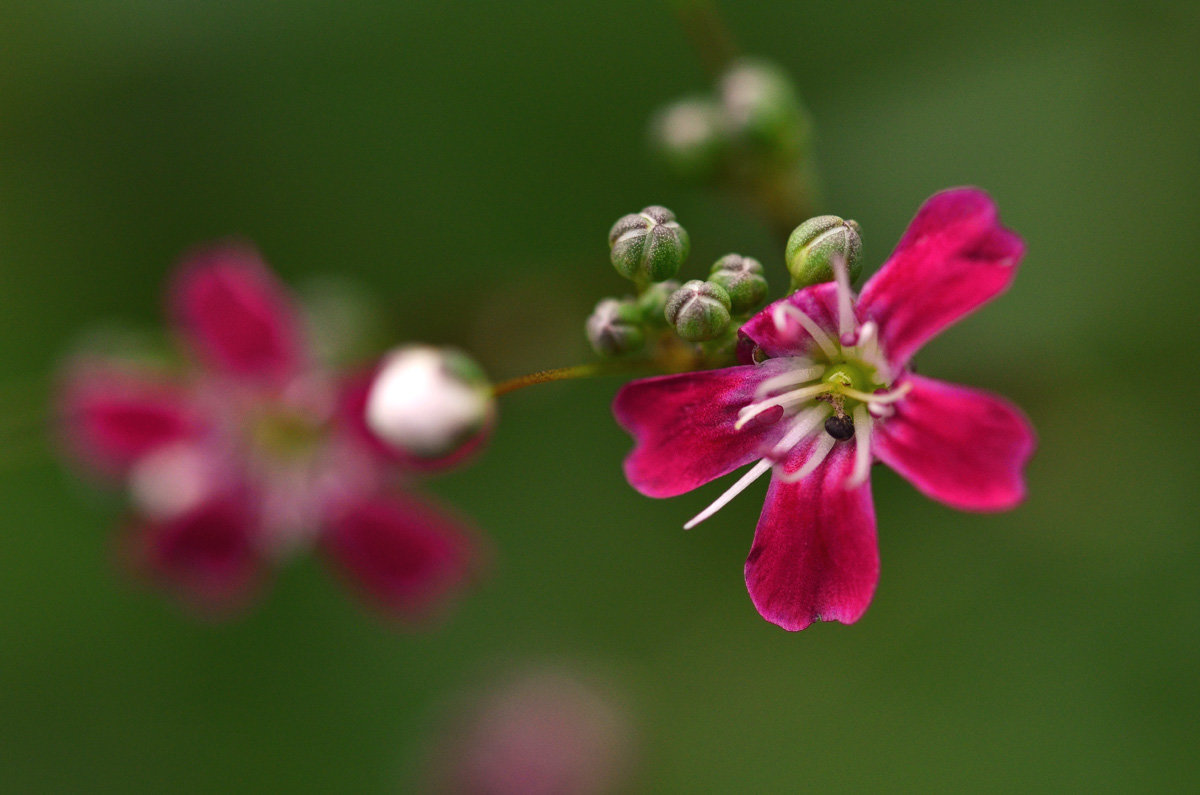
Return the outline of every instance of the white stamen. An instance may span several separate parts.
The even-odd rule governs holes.
[[[870,441],[872,426],[872,422],[865,405],[858,405],[853,412],[856,444],[854,466],[851,474],[844,484],[846,489],[853,489],[863,484],[869,476],[871,461]]]
[[[881,405],[897,402],[910,392],[913,387],[912,382],[906,382],[897,388],[888,392],[871,394],[844,386],[839,387],[839,392],[848,397],[872,405]]]
[[[795,473],[777,472],[775,476],[785,483],[793,483],[803,479],[812,473],[824,460],[836,442],[832,436],[825,434],[818,438],[811,451],[808,460]]]
[[[878,325],[875,321],[868,321],[862,325],[857,342],[858,358],[874,367],[879,380],[885,383],[890,383],[893,379],[892,371],[881,348],[878,334],[879,330]]]
[[[791,391],[775,397],[748,405],[739,410],[739,417],[735,424],[734,429],[739,430],[743,427],[752,419],[768,409],[777,406],[787,406],[802,402],[832,389],[830,384],[821,383],[815,385]]]
[[[890,384],[895,378],[885,356],[876,341],[873,356],[874,360],[872,363],[876,370],[877,377],[884,383]]]
[[[853,309],[854,296],[851,290],[846,260],[844,256],[836,256],[831,259],[831,265],[835,276],[837,287],[839,330],[839,334],[843,337],[854,334],[857,324]]]
[[[813,365],[807,360],[797,359],[809,365],[765,380],[756,388],[756,397],[761,397],[783,387],[807,382],[819,376],[826,368],[822,365]]]
[[[875,358],[878,352],[877,345],[877,337],[878,325],[873,321],[866,321],[861,328],[856,342],[856,346],[862,359],[867,360]]]
[[[773,449],[771,455],[777,457],[787,452],[799,443],[802,439],[819,426],[832,411],[832,407],[827,404],[821,404],[798,414],[789,430]]]
[[[783,303],[775,306],[772,316],[777,331],[782,332],[786,329],[786,318],[790,317],[797,321],[808,333],[827,356],[832,359],[837,357],[838,349],[828,335],[804,312],[791,304]]]
[[[885,404],[876,403],[868,405],[868,410],[872,417],[881,419],[893,416],[895,412],[893,405]]]
[[[744,474],[740,479],[709,506],[684,525],[685,530],[690,529],[714,514],[727,504],[742,491],[771,468],[772,464],[768,459],[762,459]]]

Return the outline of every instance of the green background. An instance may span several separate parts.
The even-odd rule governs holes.
[[[858,624],[787,633],[759,619],[746,594],[741,571],[764,489],[761,483],[700,528],[685,534],[679,526],[720,492],[720,483],[668,502],[643,499],[624,483],[619,464],[630,444],[607,410],[617,381],[561,383],[507,396],[491,450],[473,467],[427,484],[486,528],[496,557],[491,577],[444,626],[425,634],[397,634],[361,608],[311,559],[283,568],[265,599],[236,623],[204,625],[113,573],[109,546],[119,507],[60,468],[26,416],[44,400],[44,381],[85,329],[118,318],[149,328],[161,322],[160,291],[169,266],[192,244],[234,233],[252,239],[290,283],[330,272],[364,283],[386,309],[391,339],[453,342],[471,348],[497,378],[589,358],[579,327],[596,298],[624,289],[607,262],[605,235],[614,218],[653,202],[673,207],[693,237],[692,273],[730,249],[759,257],[782,287],[782,250],[741,204],[671,182],[645,152],[645,119],[661,104],[708,82],[665,5],[618,0],[593,4],[453,1],[6,0],[0,8],[0,787],[6,791],[405,791],[417,777],[419,751],[448,696],[525,660],[564,660],[612,680],[637,728],[633,792],[960,791],[1168,791],[1197,786],[1200,628],[1196,326],[1200,240],[1200,5],[891,3],[726,3],[730,25],[745,50],[776,60],[793,74],[817,121],[828,210],[859,220],[865,230],[867,273],[879,265],[924,197],[953,184],[986,186],[1030,250],[1014,289],[923,351],[922,373],[993,389],[1021,403],[1040,432],[1025,506],[997,517],[960,514],[927,500],[882,467],[873,477],[884,573],[872,607]]]

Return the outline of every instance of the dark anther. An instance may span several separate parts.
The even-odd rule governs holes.
[[[851,439],[854,435],[854,426],[852,420],[846,416],[831,416],[825,422],[824,426],[826,431],[830,436],[839,441],[845,441]]]
[[[764,350],[760,346],[755,346],[751,354],[752,361],[756,364],[761,364],[769,358]]]

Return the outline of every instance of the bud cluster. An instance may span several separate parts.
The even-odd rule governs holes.
[[[613,357],[649,351],[651,355],[662,355],[664,350],[686,349],[688,361],[699,361],[707,355],[731,350],[739,324],[765,300],[768,287],[759,261],[737,254],[727,254],[714,263],[706,280],[693,279],[682,284],[675,279],[690,251],[690,237],[669,209],[653,205],[637,213],[622,216],[609,232],[610,258],[617,273],[633,282],[637,295],[600,300],[586,324],[588,340],[600,356]]]

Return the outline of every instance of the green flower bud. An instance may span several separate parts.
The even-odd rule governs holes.
[[[730,297],[731,311],[735,314],[745,313],[756,307],[766,298],[768,287],[761,263],[755,259],[737,254],[728,254],[716,261],[712,267],[709,281],[724,288]]]
[[[609,235],[612,263],[621,275],[638,283],[656,282],[674,277],[689,253],[690,241],[688,234],[676,221],[673,213],[664,207],[650,206],[635,214],[625,215],[614,224]]]
[[[741,60],[722,76],[718,88],[724,113],[730,134],[751,149],[783,159],[791,159],[802,154],[808,143],[811,128],[806,114],[787,74],[771,64],[753,60]]]
[[[645,334],[641,324],[643,315],[634,300],[608,298],[600,301],[586,323],[586,333],[589,341],[595,351],[602,356],[616,356],[633,352],[642,348],[645,343]]]
[[[654,118],[651,124],[651,142],[671,171],[681,178],[697,182],[704,182],[716,176],[729,143],[721,110],[717,104],[707,99],[684,99],[665,107]]]
[[[809,219],[796,228],[790,236],[786,248],[785,259],[792,278],[791,286],[793,290],[819,283],[835,280],[831,261],[836,257],[844,257],[852,284],[861,273],[861,231],[857,222],[828,215]]]
[[[711,282],[692,280],[687,282],[670,296],[665,309],[665,317],[681,338],[691,342],[699,342],[714,339],[724,331],[730,322],[730,297],[724,288]]]
[[[667,323],[665,317],[665,310],[668,299],[680,286],[680,282],[673,280],[669,280],[652,284],[637,298],[637,305],[641,313],[642,323],[650,327],[665,327]]]

